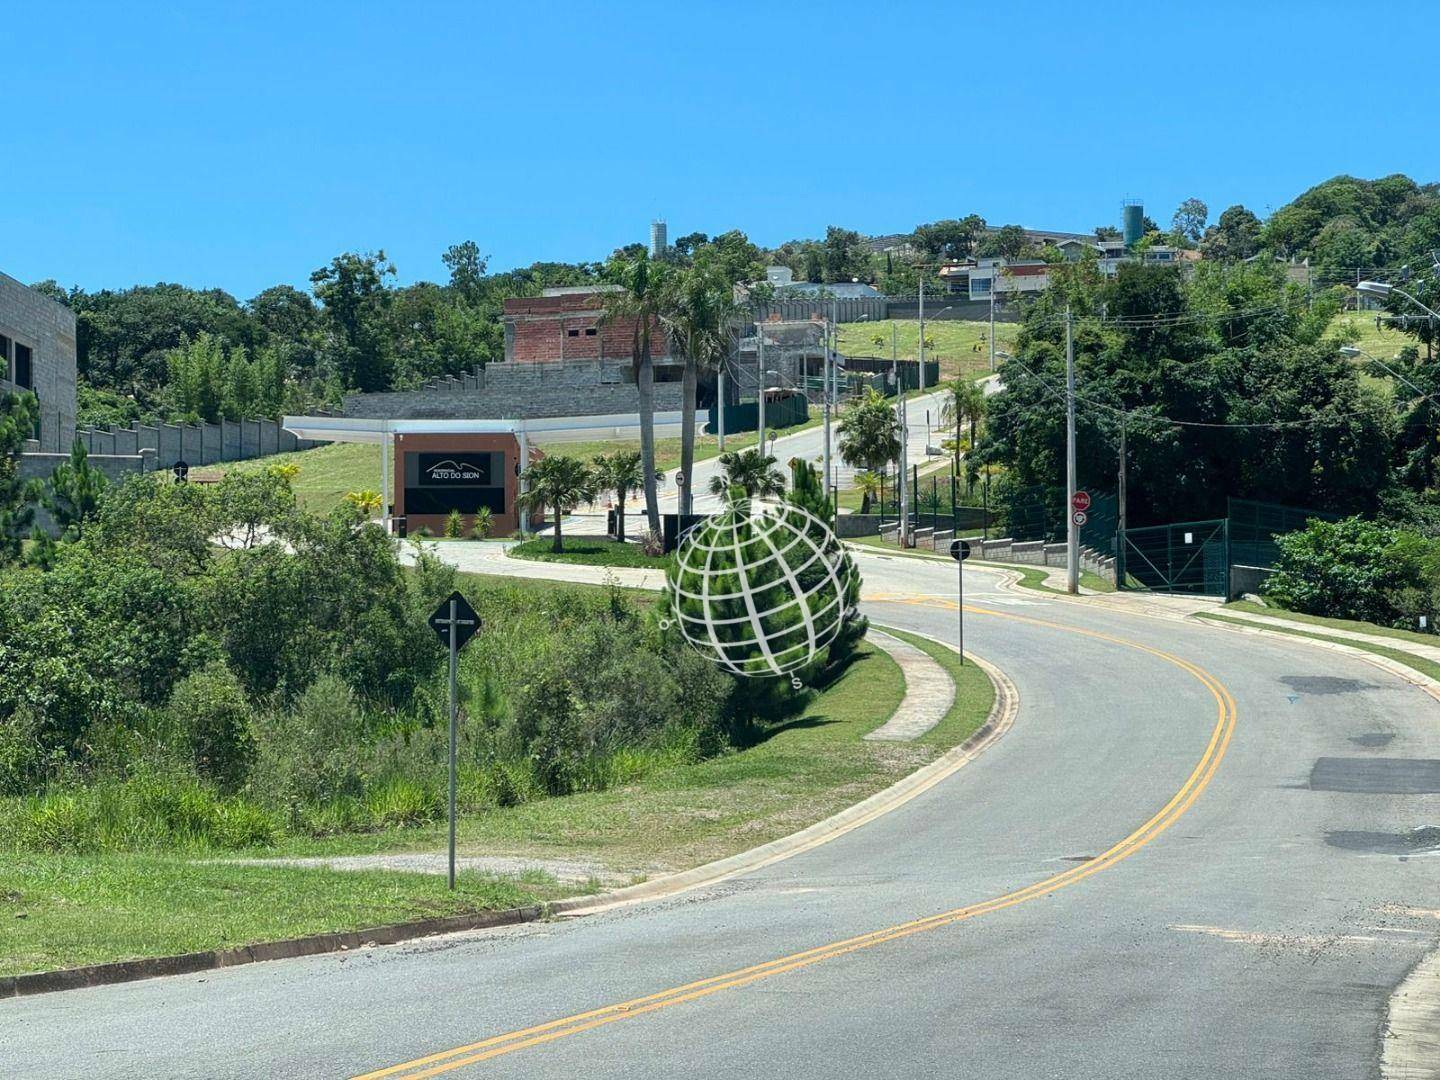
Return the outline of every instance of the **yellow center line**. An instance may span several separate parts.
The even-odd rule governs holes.
[[[1217,718],[1204,752],[1179,790],[1150,819],[1094,859],[995,898],[857,936],[626,1001],[492,1037],[364,1074],[356,1080],[403,1076],[405,1080],[419,1080],[561,1038],[749,984],[864,949],[1008,908],[1068,887],[1129,857],[1171,826],[1190,808],[1214,775],[1229,746],[1238,716],[1234,699],[1222,683],[1198,665],[1148,645],[1104,633],[1004,611],[965,605],[965,610],[1112,642],[1156,656],[1186,671],[1208,689],[1217,705]],[[956,601],[930,597],[916,597],[899,602],[956,609]]]

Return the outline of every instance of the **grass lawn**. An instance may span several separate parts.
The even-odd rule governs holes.
[[[1352,329],[1358,336],[1355,346],[1388,363],[1404,346],[1417,344],[1416,340],[1397,329],[1386,326],[1377,329],[1375,316],[1387,313],[1374,311],[1337,313],[1329,327],[1329,333],[1336,334]]]
[[[447,891],[444,876],[376,871],[344,872],[305,868],[243,866],[194,861],[182,855],[45,855],[10,855],[0,862],[0,916],[7,932],[0,953],[0,976],[149,956],[170,955],[344,929],[358,929],[407,920],[517,906],[574,892],[538,874],[520,882],[460,874],[454,894]]]
[[[1403,629],[1387,627],[1363,621],[1324,617],[1298,613],[1275,607],[1257,604],[1251,601],[1240,600],[1224,604],[1222,610],[1234,610],[1273,617],[1320,627],[1326,627],[1409,641],[1433,647],[1440,647],[1440,635],[1429,634]]]
[[[326,513],[341,503],[348,492],[365,490],[378,491],[380,484],[380,446],[360,443],[334,443],[305,450],[285,453],[257,459],[214,466],[220,470],[256,471],[278,464],[296,464],[300,470],[292,483],[299,505],[310,513]]]
[[[1297,629],[1285,628],[1268,625],[1263,628],[1266,632],[1274,632],[1297,637],[1340,644],[1380,656],[1386,657],[1432,678],[1440,680],[1440,664],[1401,650],[1350,639]],[[1236,625],[1254,627],[1252,622],[1216,613],[1201,612],[1194,614],[1195,618]],[[1370,625],[1361,623],[1354,625],[1365,626]]]
[[[672,563],[670,556],[647,556],[638,544],[611,540],[581,539],[563,539],[564,552],[558,554],[553,551],[553,540],[547,537],[531,540],[509,548],[507,554],[512,557],[544,562],[647,568],[666,568]]]
[[[941,320],[926,321],[926,336],[935,346],[926,350],[927,360],[939,360],[942,379],[953,378],[963,373],[977,377],[989,373],[989,320]],[[918,359],[918,320],[882,320],[839,324],[839,351],[847,355],[891,356],[892,327],[898,329],[898,354],[901,359]],[[1020,325],[996,321],[997,350],[1012,351]],[[936,311],[945,306],[942,300],[936,300]],[[877,335],[883,338],[883,345],[875,344],[874,339]]]

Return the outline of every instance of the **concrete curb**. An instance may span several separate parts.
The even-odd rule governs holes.
[[[545,911],[539,904],[518,908],[439,917],[353,931],[327,933],[225,949],[123,961],[0,978],[0,999],[121,983],[154,977],[187,974],[262,961],[291,958],[356,949],[370,945],[394,944],[421,937],[524,923],[542,917]]]
[[[327,933],[225,949],[132,960],[0,978],[0,999],[114,984],[162,976],[180,975],[269,960],[286,959],[402,942],[425,937],[527,923],[553,915],[581,916],[608,909],[667,897],[770,865],[841,836],[891,811],[935,785],[978,756],[1011,727],[1018,708],[1018,696],[1009,678],[989,663],[968,653],[964,654],[987,674],[995,690],[995,701],[983,725],[963,743],[880,792],[812,826],[762,846],[696,868],[593,896],[572,897],[547,904],[398,923],[357,931]],[[914,634],[953,648],[936,637]]]
[[[549,905],[555,914],[585,915],[613,908],[667,897],[757,870],[824,844],[890,812],[947,778],[986,750],[1012,726],[1019,704],[1018,694],[1008,676],[993,665],[967,652],[965,656],[983,670],[995,688],[995,700],[985,722],[963,743],[885,789],[840,812],[795,833],[756,848],[682,872],[594,896],[572,898]],[[939,638],[906,630],[910,634],[954,648]]]

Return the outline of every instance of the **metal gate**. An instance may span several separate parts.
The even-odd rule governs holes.
[[[1124,530],[1122,542],[1125,587],[1160,592],[1226,596],[1228,587],[1229,545],[1227,519],[1210,520]]]

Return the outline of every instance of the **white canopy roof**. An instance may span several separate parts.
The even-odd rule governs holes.
[[[318,416],[283,416],[281,425],[299,438],[330,442],[380,443],[393,436],[403,434],[461,434],[510,433],[538,443],[573,442],[639,438],[639,417],[637,413],[590,416],[519,419],[385,419]],[[682,429],[682,414],[679,410],[654,413],[654,427],[656,436],[678,436]],[[696,427],[704,423],[704,414],[697,411]]]

